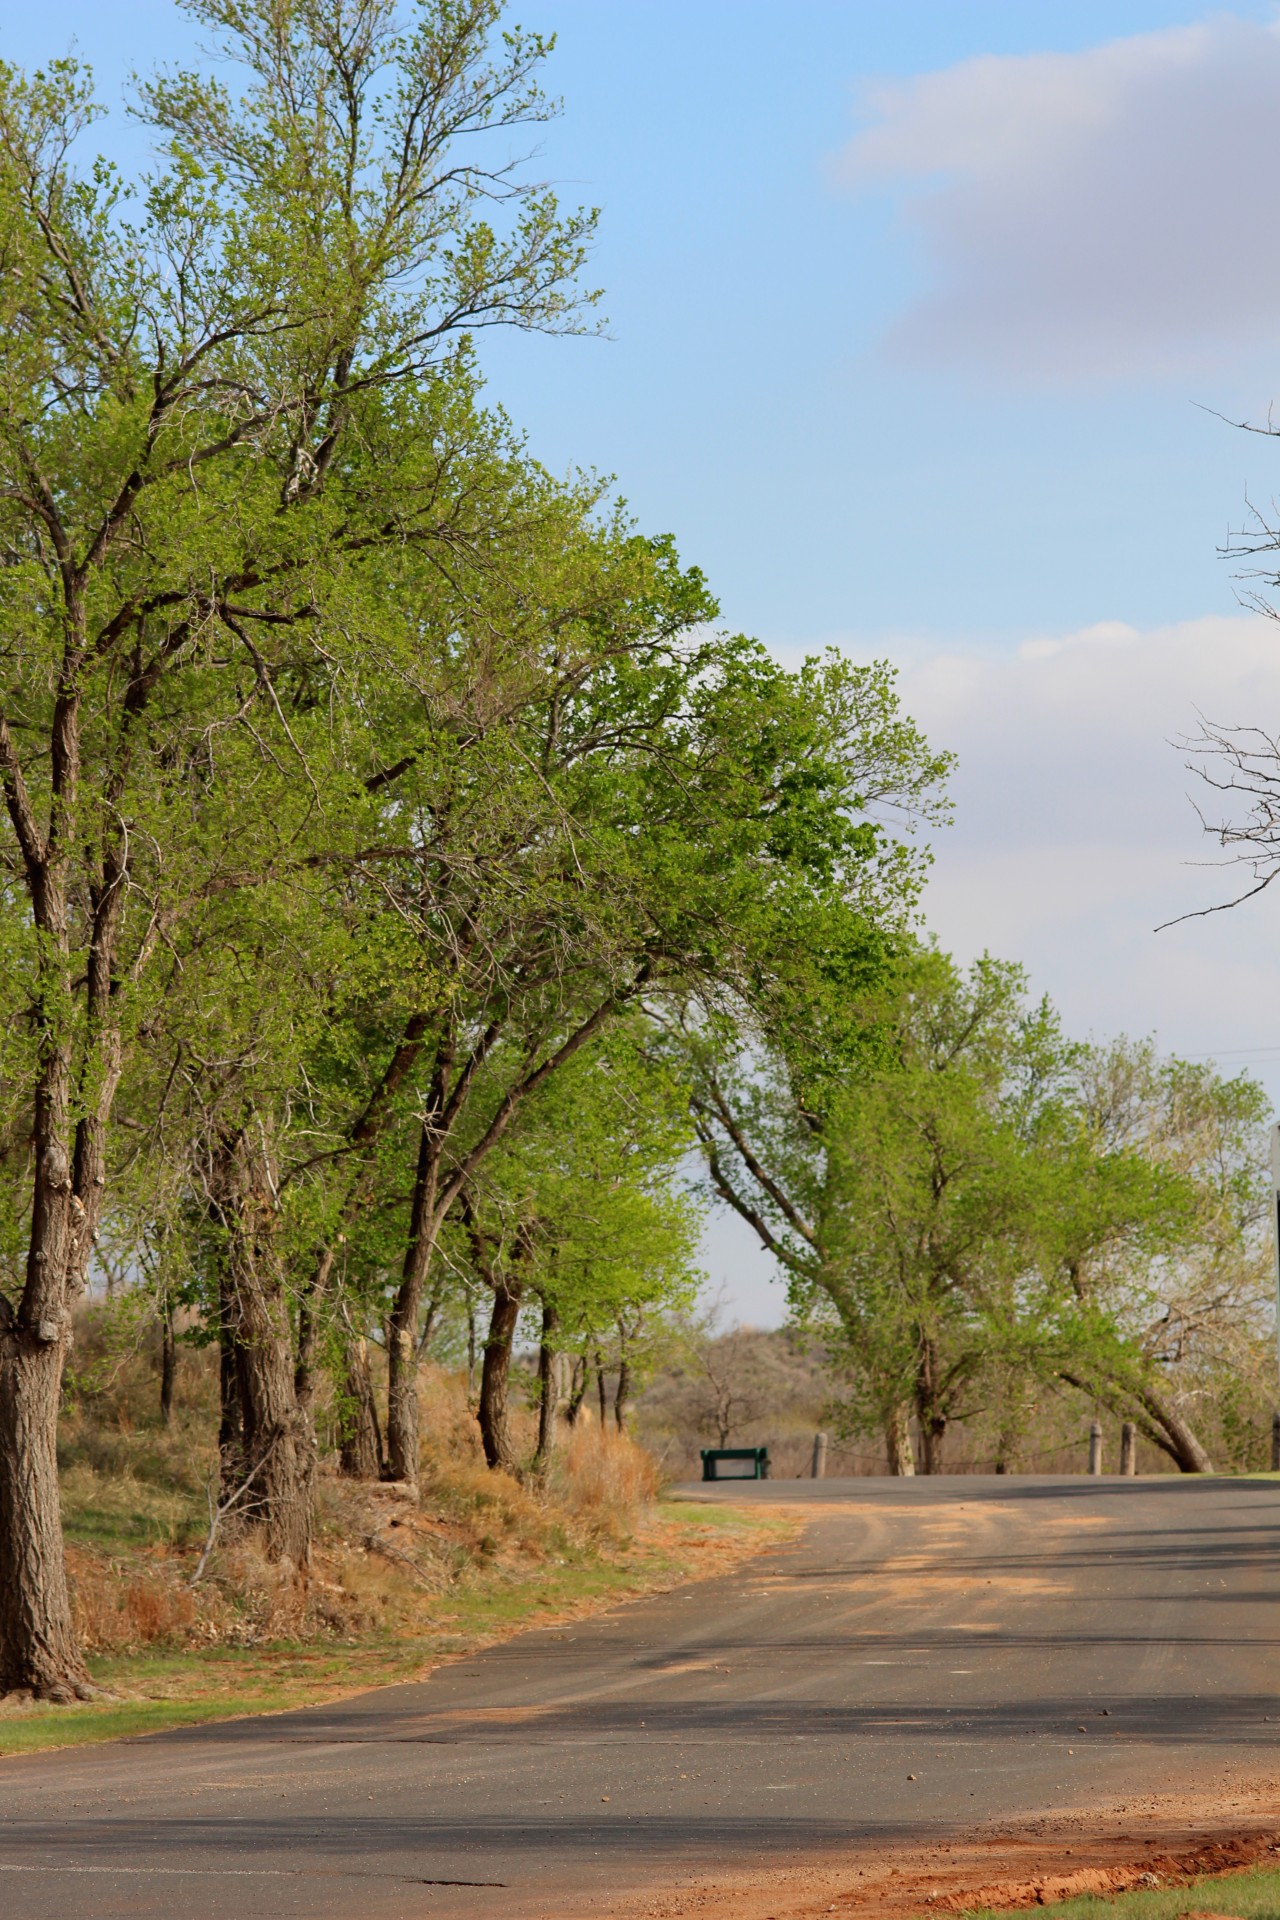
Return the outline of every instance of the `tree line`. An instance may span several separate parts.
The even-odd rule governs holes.
[[[850,1427],[878,1426],[900,1468],[910,1412],[934,1469],[947,1423],[1000,1381],[1016,1457],[1018,1393],[1049,1374],[1129,1405],[1183,1465],[1202,1465],[1191,1428],[1157,1386],[1164,1339],[1150,1275],[1182,1273],[1195,1300],[1253,1259],[1252,1090],[1129,1048],[1075,1049],[996,962],[962,974],[919,938],[920,828],[944,819],[947,761],[899,709],[891,668],[824,656],[788,672],[752,639],[722,631],[709,586],[666,537],[638,529],[593,476],[553,477],[484,395],[475,343],[489,325],[571,334],[593,324],[583,276],[595,215],[561,210],[510,144],[555,110],[539,86],[548,43],[502,23],[500,0],[425,0],[405,19],[385,0],[186,0],[229,77],[176,70],[139,83],[133,105],[159,144],[155,171],[134,181],[91,154],[94,92],[75,60],[0,74],[0,786],[4,795],[0,1112],[0,1688],[70,1699],[90,1686],[72,1627],[58,1513],[56,1424],[77,1299],[107,1269],[219,1352],[222,1483],[259,1522],[270,1557],[304,1570],[310,1554],[319,1402],[335,1407],[345,1470],[418,1483],[420,1359],[459,1296],[487,1303],[478,1415],[490,1466],[535,1471],[552,1447],[566,1355],[614,1354],[620,1408],[651,1317],[695,1286],[698,1209],[685,1169],[701,1152],[712,1191],[748,1218],[847,1362]],[[523,1314],[540,1344],[538,1454],[517,1458],[507,1416],[511,1355]],[[370,1343],[385,1350],[386,1401],[375,1395]]]

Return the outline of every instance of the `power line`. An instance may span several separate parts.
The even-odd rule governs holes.
[[[1181,1057],[1193,1060],[1245,1057],[1256,1058],[1266,1054],[1280,1053],[1280,1043],[1268,1043],[1257,1047],[1230,1049],[1216,1049],[1205,1052],[1185,1054]]]

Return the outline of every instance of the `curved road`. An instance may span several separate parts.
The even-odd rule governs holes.
[[[631,1894],[711,1870],[737,1877],[817,1858],[853,1866],[860,1852],[1044,1810],[1113,1803],[1127,1794],[1246,1780],[1270,1769],[1280,1726],[1280,1482],[956,1477],[929,1481],[831,1480],[703,1490],[707,1497],[804,1505],[803,1536],[737,1571],[572,1627],[535,1631],[410,1684],[315,1709],[0,1764],[0,1911],[15,1920],[110,1916],[308,1916],[308,1920],[612,1914]]]

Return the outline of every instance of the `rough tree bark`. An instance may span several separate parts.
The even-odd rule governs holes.
[[[240,1130],[219,1141],[213,1173],[214,1199],[226,1236],[226,1265],[232,1337],[235,1343],[242,1424],[242,1458],[245,1474],[256,1471],[253,1511],[264,1523],[268,1556],[302,1570],[310,1561],[316,1447],[309,1414],[297,1402],[292,1335],[282,1261],[277,1243],[277,1206],[265,1150],[251,1143],[247,1130]]]
[[[620,1360],[614,1402],[614,1418],[616,1430],[620,1433],[624,1433],[626,1429],[626,1419],[631,1387],[631,1370],[629,1360],[624,1352]]]
[[[492,1315],[483,1355],[478,1417],[486,1461],[490,1467],[518,1475],[519,1465],[511,1445],[508,1418],[508,1393],[511,1352],[523,1295],[522,1282],[505,1277],[495,1277]]]
[[[90,900],[90,939],[81,992],[86,1027],[77,1065],[63,997],[73,992],[66,834],[74,830],[80,769],[79,677],[84,661],[81,583],[65,574],[69,639],[51,733],[52,808],[47,833],[38,827],[5,721],[0,720],[0,782],[24,866],[34,923],[44,941],[32,1012],[40,1049],[32,1116],[32,1215],[22,1296],[16,1309],[6,1300],[0,1308],[0,1692],[21,1691],[55,1701],[87,1696],[91,1689],[74,1630],[65,1568],[56,1462],[56,1431],[62,1375],[71,1339],[71,1310],[83,1289],[105,1188],[105,1131],[121,1072],[121,1048],[111,997],[125,875],[122,837],[110,838]]]
[[[368,1342],[363,1336],[353,1336],[346,1343],[344,1359],[344,1391],[346,1402],[339,1448],[341,1472],[347,1477],[364,1480],[377,1480],[383,1472],[383,1449],[369,1359]]]
[[[911,1436],[908,1408],[898,1405],[891,1409],[885,1424],[886,1451],[889,1474],[898,1477],[914,1477],[916,1470],[914,1451]]]
[[[160,1408],[162,1423],[167,1429],[172,1423],[173,1404],[176,1379],[176,1342],[172,1308],[166,1305],[161,1318],[161,1367]]]
[[[544,1299],[539,1356],[539,1416],[538,1435],[534,1458],[535,1470],[544,1473],[555,1450],[557,1419],[562,1396],[562,1360],[554,1344],[559,1325],[558,1309],[549,1301]]]
[[[947,1422],[946,1418],[935,1411],[930,1417],[921,1420],[921,1463],[920,1470],[925,1476],[942,1473],[942,1451]]]
[[[938,1404],[939,1364],[937,1351],[932,1339],[923,1342],[917,1370],[916,1389],[916,1411],[921,1443],[920,1471],[926,1476],[942,1472],[942,1445],[948,1421]]]
[[[60,1321],[25,1329],[6,1301],[0,1298],[0,1691],[22,1691],[57,1702],[92,1694],[73,1628],[62,1541],[56,1451],[57,1416],[67,1335]]]
[[[1137,1396],[1145,1417],[1141,1424],[1148,1437],[1175,1461],[1181,1472],[1211,1474],[1214,1470],[1210,1457],[1187,1420],[1172,1406],[1152,1389],[1146,1389]]]

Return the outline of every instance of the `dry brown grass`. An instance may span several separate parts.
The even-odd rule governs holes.
[[[195,1596],[182,1585],[179,1569],[164,1566],[131,1568],[82,1548],[68,1547],[68,1567],[76,1628],[86,1652],[95,1654],[158,1644],[175,1644],[185,1639],[196,1623]]]
[[[343,1480],[326,1459],[318,1476],[315,1550],[312,1565],[302,1576],[269,1563],[254,1528],[227,1526],[198,1585],[190,1584],[208,1526],[207,1487],[216,1472],[210,1355],[184,1354],[184,1390],[172,1429],[159,1426],[144,1358],[117,1370],[109,1389],[78,1396],[63,1423],[63,1481],[74,1610],[83,1643],[91,1655],[126,1654],[151,1648],[248,1647],[284,1642],[418,1636],[437,1629],[459,1597],[482,1589],[500,1595],[544,1569],[562,1576],[625,1553],[657,1496],[658,1476],[650,1456],[624,1436],[586,1421],[563,1433],[549,1474],[520,1481],[486,1468],[463,1378],[429,1365],[422,1370],[423,1443],[420,1497],[398,1488]],[[517,1440],[526,1455],[533,1450],[532,1422],[517,1413]]]
[[[634,1524],[636,1514],[652,1504],[659,1490],[659,1473],[652,1456],[624,1435],[610,1429],[581,1423],[581,1418],[555,1457],[549,1483],[553,1493],[567,1511],[579,1521],[620,1536]]]

